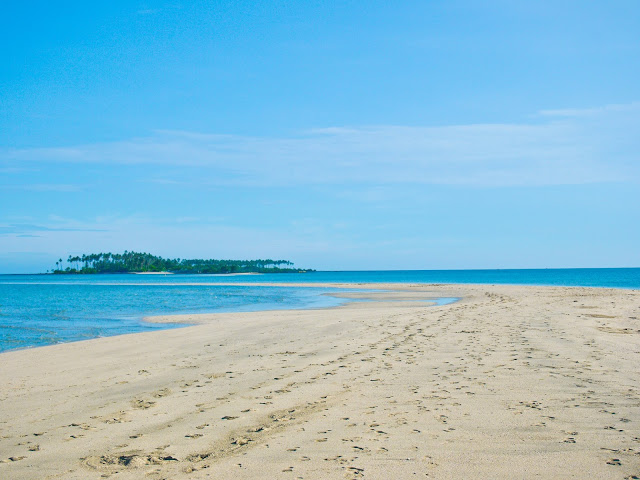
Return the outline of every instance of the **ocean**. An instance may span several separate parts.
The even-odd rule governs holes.
[[[142,320],[145,316],[190,313],[255,311],[260,310],[320,308],[340,305],[347,301],[329,295],[338,290],[312,285],[316,283],[455,283],[516,284],[626,288],[640,288],[640,268],[612,269],[475,270],[375,271],[316,272],[300,274],[275,274],[232,276],[216,275],[142,275],[124,274],[102,275],[0,275],[0,352],[121,334],[180,327],[180,325],[146,323]],[[220,285],[216,284],[265,282],[305,283],[310,287]]]

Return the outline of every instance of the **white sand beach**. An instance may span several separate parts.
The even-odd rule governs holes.
[[[345,293],[345,296],[370,298],[333,309],[197,315],[154,319],[199,324],[184,328],[112,337],[0,354],[0,479],[268,479],[543,478],[640,479],[640,290],[489,285],[355,285],[357,289],[387,289],[384,293]],[[461,297],[457,303],[432,307],[429,297]]]

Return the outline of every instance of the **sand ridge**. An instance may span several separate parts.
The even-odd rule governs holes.
[[[386,289],[369,295],[374,301],[354,302],[335,309],[186,316],[177,320],[199,325],[179,329],[107,338],[0,354],[0,477],[13,479],[174,478],[469,478],[640,478],[640,292],[636,290],[475,285],[345,285],[344,287]],[[430,306],[427,300],[434,296],[461,297],[454,305]]]

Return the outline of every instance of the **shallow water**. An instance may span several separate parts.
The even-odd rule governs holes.
[[[368,271],[364,272],[318,272],[302,274],[278,274],[233,276],[207,275],[138,275],[126,274],[104,275],[0,275],[0,351],[59,343],[120,334],[179,327],[178,325],[152,324],[141,321],[144,316],[189,313],[248,311],[279,309],[319,308],[339,305],[349,300],[324,295],[338,290],[321,287],[313,287],[313,283],[325,282],[330,283],[483,283],[613,287],[618,288],[640,288],[640,269],[559,269],[553,270]],[[228,285],[215,285],[215,283],[253,283],[276,282],[309,283],[309,288]],[[441,298],[440,304],[450,300]]]
[[[40,276],[31,283],[25,277],[14,283],[0,275],[0,351],[59,343],[120,334],[179,327],[184,325],[156,324],[141,321],[144,316],[189,313],[252,311],[261,310],[329,307],[342,304],[345,300],[321,294],[334,291],[326,288],[264,287],[257,286],[247,287],[238,286],[166,284],[147,279],[146,284],[124,283],[111,278],[105,281],[92,275],[84,278],[67,278],[63,281]]]

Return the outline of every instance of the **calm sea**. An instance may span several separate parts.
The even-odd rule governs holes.
[[[177,327],[170,325],[149,324],[142,321],[145,316],[167,314],[248,311],[282,309],[317,308],[339,305],[345,301],[328,295],[337,290],[313,286],[314,283],[334,282],[375,283],[464,283],[587,286],[622,288],[640,288],[640,268],[626,269],[483,270],[318,272],[303,274],[273,274],[249,276],[175,275],[0,275],[0,351],[40,346],[106,336]],[[214,285],[218,283],[255,283],[260,282],[309,283],[307,288],[228,285]]]

